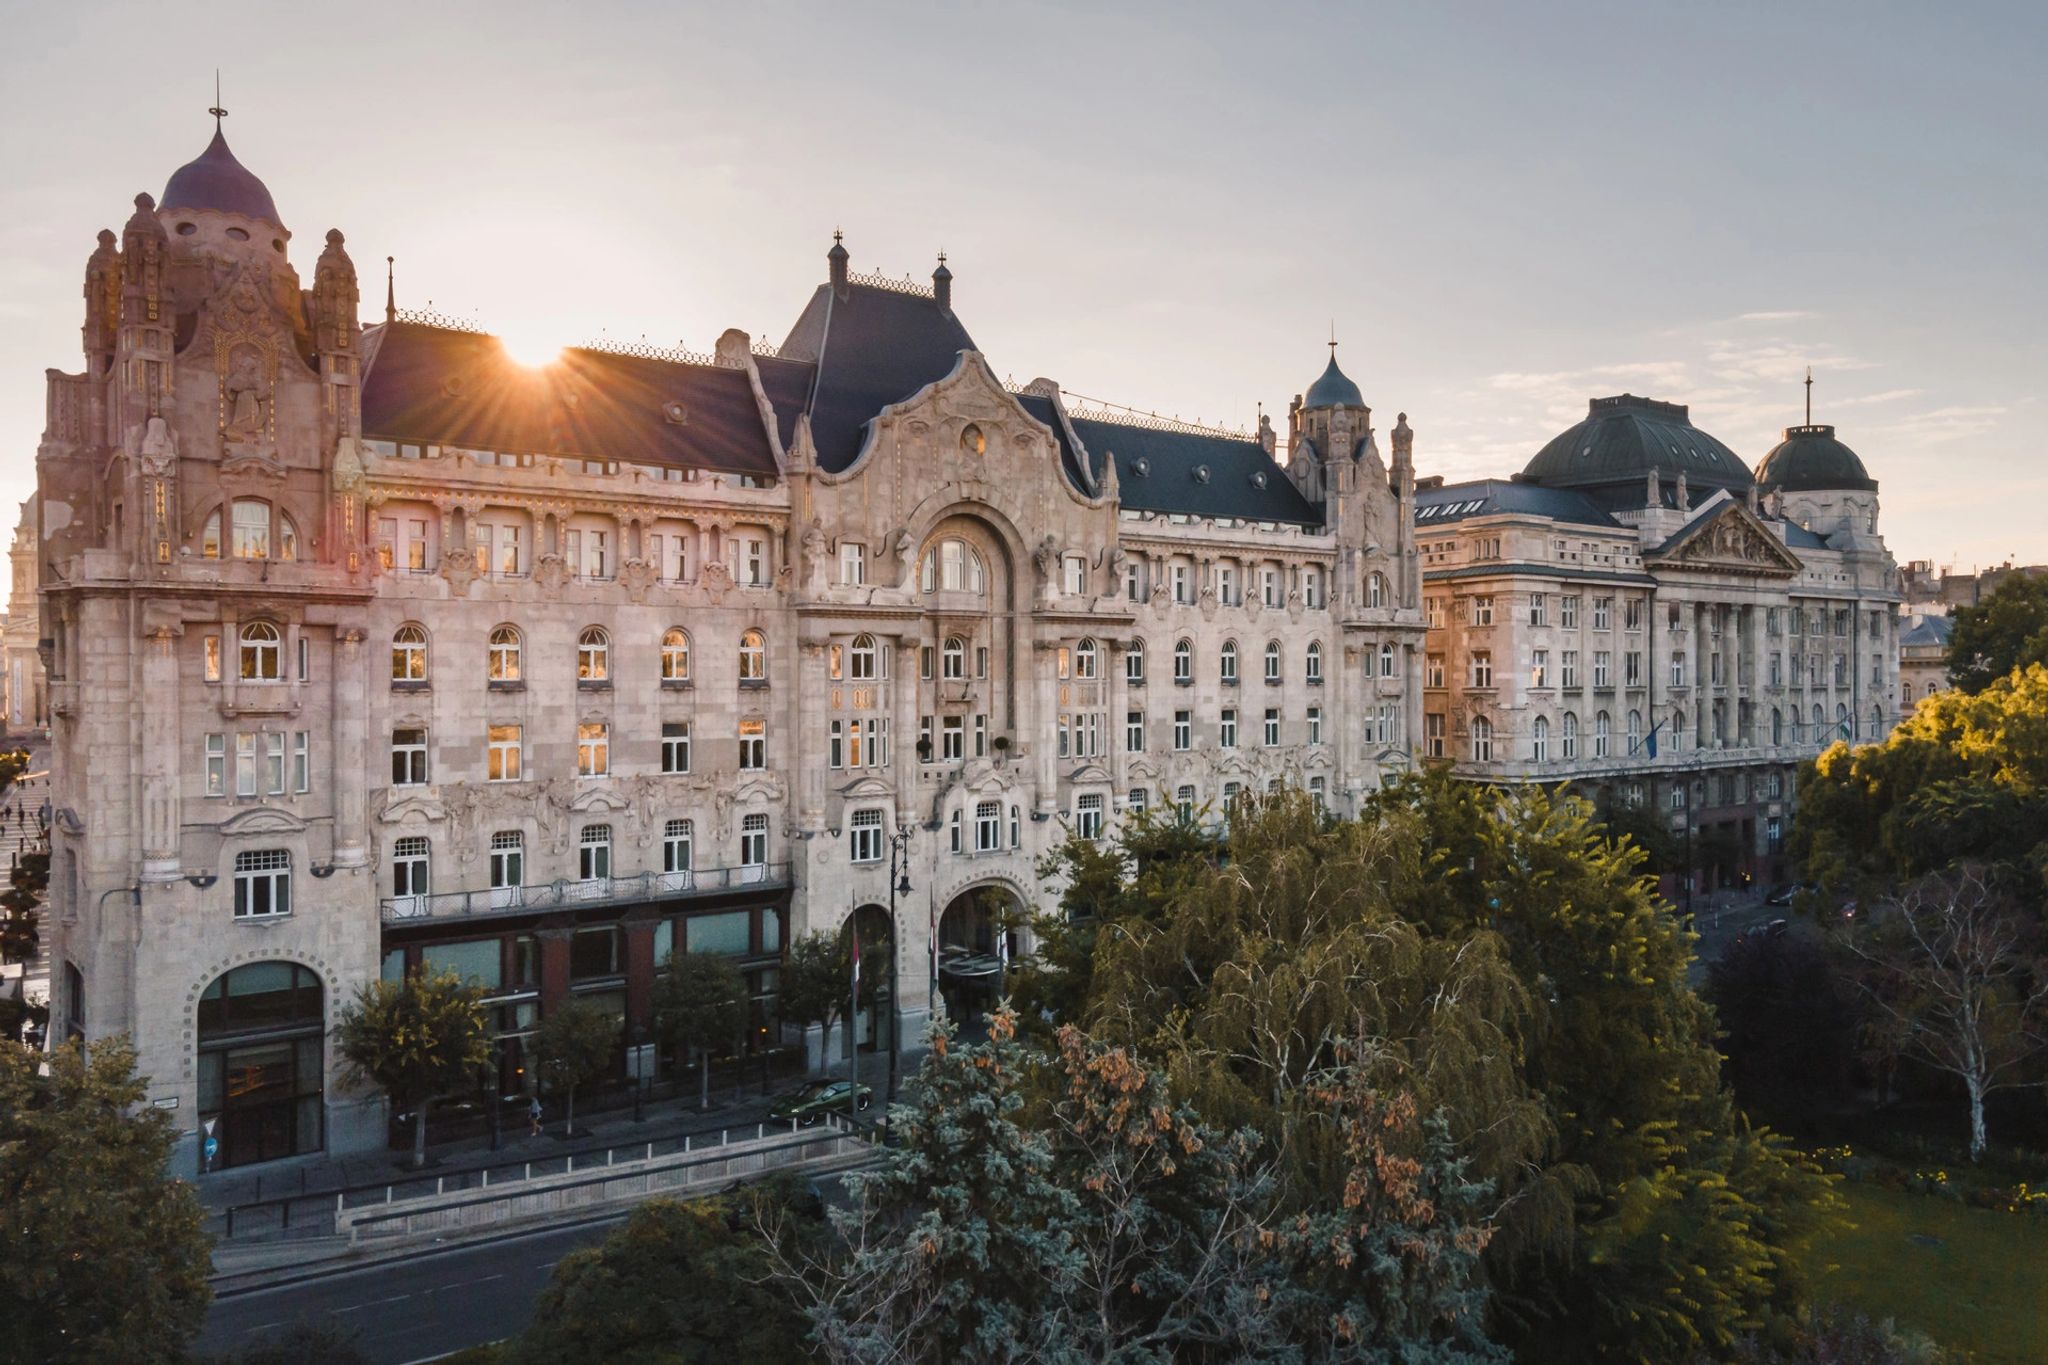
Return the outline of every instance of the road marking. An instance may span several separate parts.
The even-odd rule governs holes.
[[[412,1293],[407,1293],[382,1299],[352,1305],[332,1310],[336,1314],[359,1311],[392,1303],[400,1302],[413,1297]]]

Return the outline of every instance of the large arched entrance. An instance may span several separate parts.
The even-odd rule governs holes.
[[[1002,886],[984,885],[961,892],[949,903],[939,920],[936,952],[940,991],[949,1017],[970,1035],[979,1035],[987,1012],[1004,996],[1006,970],[1017,959],[1022,942],[1021,907],[1015,896]]]
[[[322,983],[311,969],[287,961],[266,961],[234,968],[214,980],[201,995],[197,1013],[198,1092],[202,1170],[212,1170],[321,1150],[324,1145],[324,1007]]]
[[[895,1006],[894,983],[897,975],[893,929],[887,909],[874,903],[858,907],[849,921],[849,932],[857,930],[860,959],[860,980],[858,1007],[850,1037],[862,1052],[882,1052],[895,1042]]]

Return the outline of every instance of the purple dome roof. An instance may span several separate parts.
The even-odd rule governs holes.
[[[178,169],[168,180],[160,205],[162,210],[187,209],[234,213],[282,227],[281,220],[267,187],[234,157],[218,126],[213,139],[201,156]]]

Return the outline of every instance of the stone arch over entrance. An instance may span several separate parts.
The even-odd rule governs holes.
[[[200,991],[194,1013],[201,1170],[205,1171],[319,1151],[325,1147],[326,984],[314,969],[286,958],[260,958],[223,970]]]
[[[1028,949],[1028,932],[1022,922],[1028,903],[1018,888],[1006,879],[984,879],[955,892],[939,915],[934,949],[939,991],[948,1015],[964,1029],[977,1034],[988,1011],[1007,994],[1006,979],[1009,970]]]
[[[842,925],[841,934],[850,947],[857,931],[860,959],[859,1009],[849,1033],[853,1044],[863,1052],[881,1052],[894,1046],[898,1030],[895,989],[901,973],[900,946],[886,906],[870,902],[858,906]]]

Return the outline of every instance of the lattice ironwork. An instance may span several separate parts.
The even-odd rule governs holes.
[[[1137,409],[1061,389],[1060,393],[1068,418],[1105,422],[1148,429],[1248,441],[1256,438],[1246,429],[1223,427]],[[1018,389],[1012,386],[1012,392],[1028,393],[1028,389]]]
[[[394,309],[395,320],[450,330],[478,334],[487,334],[487,329],[475,320],[455,317],[427,310],[409,309]]]
[[[848,273],[849,282],[927,298],[936,298],[934,290],[930,283],[920,283],[908,275],[899,279],[876,274]]]
[[[662,347],[644,340],[628,341],[606,337],[601,337],[583,343],[580,349],[686,365],[715,366],[722,364],[716,355],[677,348]]]

